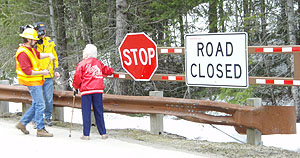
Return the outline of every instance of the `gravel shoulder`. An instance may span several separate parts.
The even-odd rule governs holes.
[[[180,136],[167,133],[164,133],[160,135],[153,135],[147,131],[134,129],[111,129],[106,131],[111,138],[117,139],[123,141],[149,146],[156,148],[161,148],[173,150],[181,151],[194,154],[199,155],[199,157],[222,157],[235,158],[239,157],[248,158],[248,157],[263,158],[267,157],[270,158],[300,158],[300,153],[295,152],[274,147],[260,146],[256,146],[247,144],[233,143],[220,143],[204,141],[194,140],[188,140],[185,138]],[[0,119],[13,121],[17,122],[20,118],[20,116],[14,115],[4,115],[0,117]],[[54,121],[54,127],[63,128],[69,128],[70,123]],[[82,130],[82,125],[78,124],[73,124],[73,130],[80,131]],[[98,135],[96,127],[92,126],[91,131],[91,135]]]
[[[213,142],[192,140],[188,140],[182,137],[166,133],[164,133],[161,135],[153,135],[146,131],[139,130],[133,129],[127,129],[125,130],[110,130],[109,133],[114,137],[122,140],[144,144],[149,146],[158,147],[158,148],[162,146],[172,148],[183,151],[188,152],[205,154],[210,155],[216,155],[212,157],[225,157],[234,158],[241,157],[245,158],[248,157],[252,157],[259,158],[257,157],[266,158],[264,157],[273,158],[281,158],[285,157],[294,158],[299,158],[300,154],[299,153],[274,147],[258,146],[251,145],[247,144],[233,143],[219,143]]]

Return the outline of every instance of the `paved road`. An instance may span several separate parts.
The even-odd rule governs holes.
[[[100,157],[104,156],[113,158],[116,157],[127,157],[134,158],[138,157],[149,158],[166,158],[170,157],[175,158],[199,158],[204,156],[174,150],[167,148],[157,148],[123,141],[111,138],[103,141],[98,135],[91,135],[91,140],[85,141],[78,138],[82,135],[80,131],[73,130],[71,139],[69,136],[69,129],[58,127],[48,127],[47,129],[55,136],[51,138],[44,138],[36,137],[36,130],[33,129],[31,123],[26,127],[30,131],[30,135],[25,135],[15,128],[17,122],[13,120],[0,119],[0,157],[19,157],[42,158],[67,157],[71,158],[80,157]]]

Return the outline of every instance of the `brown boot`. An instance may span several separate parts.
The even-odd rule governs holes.
[[[20,121],[16,126],[16,128],[21,130],[24,134],[29,134],[29,132],[30,131],[26,130],[26,126],[24,126]]]
[[[39,130],[37,130],[37,137],[53,137],[53,134],[48,132],[44,127],[43,129]]]

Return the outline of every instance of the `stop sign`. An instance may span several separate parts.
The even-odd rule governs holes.
[[[123,40],[119,48],[120,56],[122,62],[122,66],[125,71],[127,71],[134,80],[139,81],[149,81],[155,72],[158,66],[158,62],[157,47],[154,41],[150,38],[144,33],[128,33],[124,39]]]

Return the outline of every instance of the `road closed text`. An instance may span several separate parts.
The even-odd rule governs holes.
[[[248,77],[248,60],[247,37],[247,33],[208,33],[206,34],[196,34],[186,35],[185,42],[185,54],[186,84],[189,86],[216,87],[241,88],[247,88],[249,84]]]
[[[217,64],[210,63],[205,65],[200,63],[192,63],[191,65],[190,72],[192,77],[206,78],[207,77],[211,78],[215,77],[222,78],[240,78],[242,74],[242,70],[240,64],[236,63],[215,63]],[[221,42],[218,42],[217,46],[214,48],[213,44],[210,42],[205,43],[201,42],[197,42],[197,50],[194,52],[197,53],[197,58],[206,57],[212,57],[210,58],[219,57],[225,57],[223,58],[229,57],[233,55],[233,44],[230,42],[226,42],[222,44]]]

